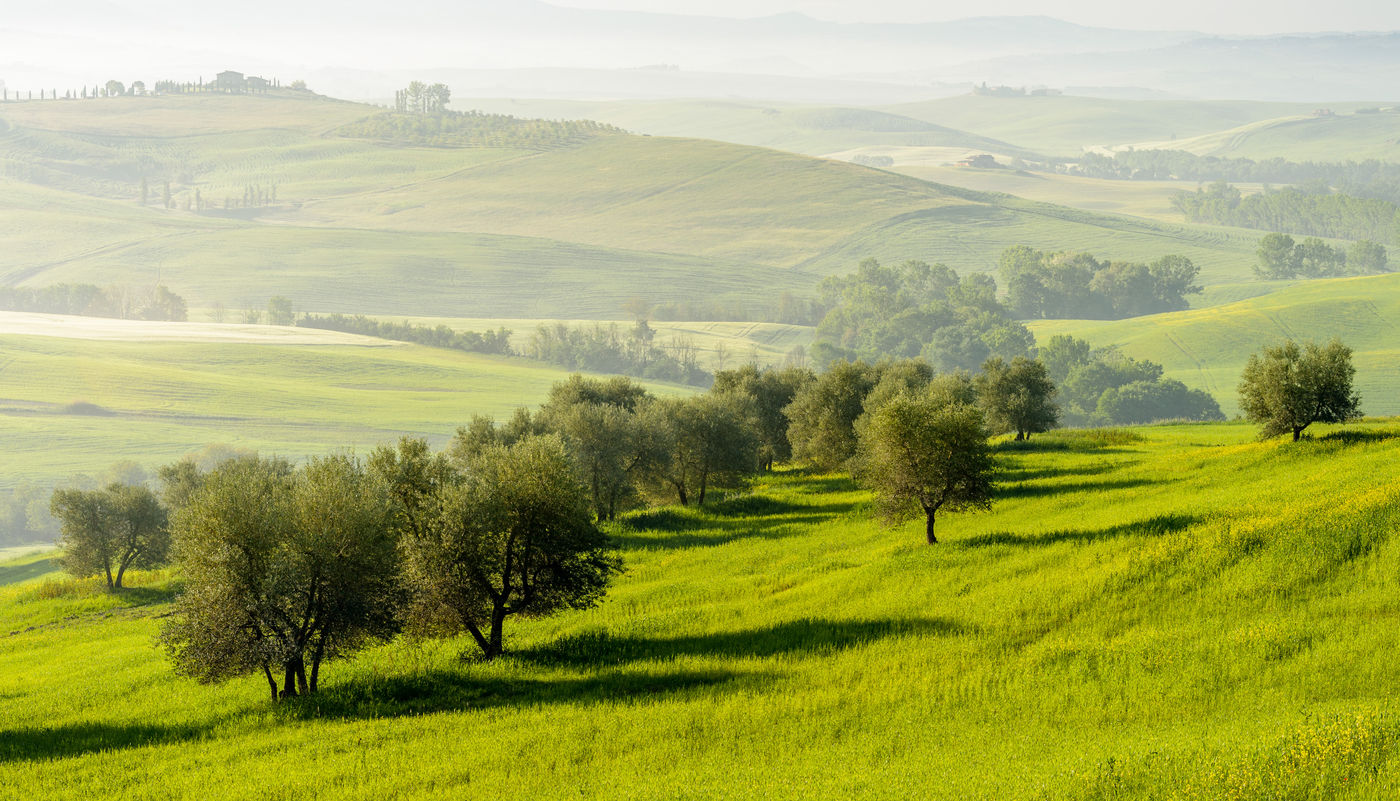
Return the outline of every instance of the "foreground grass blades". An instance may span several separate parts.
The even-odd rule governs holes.
[[[179,576],[136,573],[132,592],[116,595],[42,571],[49,554],[32,554],[0,566],[0,786],[25,797],[84,798],[99,793],[142,799],[217,794],[233,798],[531,797],[648,798],[1390,798],[1400,789],[1400,676],[1393,668],[1400,613],[1400,423],[1380,421],[1321,431],[1302,443],[1255,442],[1253,427],[1229,424],[1147,428],[1106,433],[1059,432],[997,447],[999,490],[992,512],[948,517],[936,546],[924,545],[919,523],[886,529],[870,514],[869,497],[843,477],[785,470],[703,509],[671,508],[632,514],[611,527],[629,568],[599,608],[517,625],[506,657],[488,664],[471,658],[468,641],[396,642],[326,667],[321,695],[274,708],[259,677],[210,688],[175,677],[152,642]]]

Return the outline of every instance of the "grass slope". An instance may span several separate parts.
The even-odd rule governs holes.
[[[598,120],[649,135],[698,138],[777,149],[818,156],[856,148],[876,146],[893,147],[954,148],[963,153],[971,150],[1026,157],[1033,155],[1030,151],[990,138],[875,109],[801,106],[718,100],[613,101],[577,101],[542,99],[473,98],[454,100],[454,106],[517,116]]]
[[[382,646],[323,672],[320,697],[271,709],[260,676],[208,688],[174,676],[151,642],[179,580],[166,571],[134,575],[132,590],[110,597],[89,584],[46,577],[1,589],[0,658],[0,782],[29,797],[76,799],[115,791],[133,797],[218,794],[229,799],[499,796],[653,799],[786,798],[1391,798],[1400,788],[1400,675],[1393,670],[1400,566],[1400,441],[1393,423],[1359,427],[1362,435],[1297,444],[1252,442],[1253,430],[1237,425],[1155,428],[1108,438],[1053,434],[999,453],[1001,489],[992,513],[944,519],[941,546],[924,546],[917,523],[888,530],[869,518],[866,496],[842,477],[783,473],[705,510],[667,509],[632,516],[612,529],[630,568],[598,609],[512,624],[509,656],[489,665],[457,658],[468,643]]]
[[[1144,259],[1182,250],[1203,265],[1210,280],[1233,281],[1246,276],[1253,244],[1215,229],[1169,225],[1027,203],[1001,195],[970,192],[883,171],[752,147],[690,139],[615,135],[571,149],[529,153],[511,148],[426,148],[347,139],[334,134],[337,123],[373,108],[309,98],[202,96],[61,103],[15,103],[1,108],[0,165],[5,174],[0,212],[18,233],[18,246],[0,254],[0,281],[40,285],[61,281],[138,284],[164,281],[196,306],[257,307],[281,293],[308,310],[444,316],[612,318],[631,295],[663,302],[710,298],[755,308],[784,290],[810,290],[823,275],[848,271],[864,257],[941,259],[962,270],[990,270],[1002,248],[1020,242],[1051,249],[1088,249],[1118,258]],[[871,111],[802,110],[815,129],[894,128],[928,125]],[[276,188],[278,201],[268,208],[223,209],[225,198],[241,199],[246,187]],[[183,210],[197,190],[210,210],[203,215]],[[147,180],[149,205],[139,205],[141,180]],[[161,207],[167,180],[174,210]]]
[[[1311,113],[1315,105],[1268,102],[1178,100],[1125,100],[1070,96],[1005,98],[965,95],[925,102],[888,107],[886,111],[998,139],[1050,155],[1072,157],[1089,147],[1148,141],[1182,139],[1288,115]],[[1360,104],[1345,104],[1334,108],[1353,108]]]
[[[664,343],[677,339],[689,340],[698,350],[701,366],[710,370],[731,369],[750,361],[765,366],[782,364],[792,356],[794,348],[809,349],[815,336],[815,327],[773,323],[690,321],[653,321],[647,323],[656,333],[657,340]],[[595,324],[615,326],[624,333],[636,324],[630,320],[607,320],[589,321],[503,318],[390,317],[390,319],[421,325],[446,325],[454,330],[479,331],[504,327],[513,331],[512,345],[522,352],[526,351],[538,326],[560,323],[588,328]]]
[[[1270,119],[1177,141],[1142,142],[1136,146],[1140,149],[1180,149],[1201,155],[1256,159],[1282,158],[1297,161],[1359,161],[1370,159],[1393,161],[1400,158],[1400,114],[1393,108],[1379,113],[1351,113],[1328,116],[1298,115]]]
[[[503,417],[519,406],[539,404],[552,384],[567,377],[567,371],[518,359],[484,356],[313,331],[328,344],[277,344],[279,336],[220,343],[200,334],[185,341],[120,341],[0,334],[0,441],[5,442],[0,488],[11,488],[26,480],[45,485],[78,472],[98,474],[115,460],[131,459],[151,468],[215,441],[295,458],[348,447],[364,450],[407,433],[443,441],[477,412]],[[692,391],[665,385],[651,385],[662,394]]]
[[[1238,378],[1249,355],[1268,345],[1288,338],[1324,341],[1336,336],[1353,349],[1357,385],[1367,414],[1400,415],[1400,374],[1395,369],[1400,360],[1400,273],[1381,276],[1310,281],[1287,286],[1269,294],[1220,306],[1118,321],[1037,321],[1030,326],[1039,340],[1065,332],[1085,339],[1097,346],[1115,345],[1131,356],[1150,359],[1163,365],[1169,375],[1214,395],[1228,415],[1236,413]]]

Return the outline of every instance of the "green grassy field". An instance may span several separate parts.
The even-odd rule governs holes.
[[[130,590],[111,597],[89,582],[64,581],[43,553],[0,565],[0,784],[24,798],[156,797],[295,798],[583,797],[608,799],[823,798],[1093,799],[1188,798],[1383,799],[1400,792],[1400,674],[1395,673],[1400,567],[1400,429],[1383,421],[1300,444],[1252,442],[1253,430],[1237,425],[1148,428],[1104,438],[1065,432],[999,451],[999,497],[991,513],[943,518],[940,546],[924,546],[918,523],[887,530],[869,517],[868,498],[843,477],[784,472],[701,510],[670,508],[634,515],[610,528],[629,568],[598,609],[512,625],[507,657],[490,664],[458,659],[469,643],[389,644],[326,668],[320,696],[273,708],[260,676],[208,688],[174,676],[152,641],[180,579],[175,571],[136,574]]]
[[[918,149],[886,151],[895,161],[894,170],[922,179],[988,192],[1011,194],[1028,200],[1055,204],[1097,212],[1143,217],[1169,223],[1180,223],[1184,216],[1170,204],[1172,195],[1179,191],[1196,191],[1198,182],[1170,181],[1112,180],[1008,169],[981,169],[946,166],[946,159],[926,159]],[[1243,193],[1251,194],[1262,190],[1262,184],[1235,184]]]
[[[1346,113],[1324,116],[1302,113],[1260,121],[1175,141],[1140,142],[1136,146],[1141,149],[1179,149],[1205,156],[1219,156],[1260,160],[1272,158],[1321,162],[1377,160],[1394,161],[1400,157],[1400,113],[1390,107],[1379,113]]]
[[[1165,100],[1124,100],[1070,96],[1005,98],[965,95],[932,101],[888,107],[886,111],[997,139],[1053,156],[1070,157],[1080,154],[1085,148],[1148,141],[1169,141],[1204,135],[1239,126],[1290,115],[1309,114],[1317,104],[1235,101]],[[1337,111],[1351,110],[1366,104],[1330,104]]]
[[[266,333],[223,342],[200,333],[245,327],[191,324],[196,331],[157,341],[115,341],[106,329],[85,338],[0,333],[0,434],[5,458],[0,465],[0,490],[28,481],[45,486],[79,472],[96,475],[117,460],[131,459],[150,469],[213,442],[296,458],[354,446],[361,452],[409,433],[442,442],[476,413],[505,417],[516,408],[541,403],[551,385],[567,377],[565,370],[523,360],[464,353],[315,331],[261,327]],[[653,383],[652,390],[666,395],[694,390]],[[289,335],[313,338],[302,344],[284,344]]]
[[[712,100],[620,101],[577,101],[542,99],[467,98],[454,100],[454,106],[523,117],[590,119],[606,122],[634,132],[659,136],[701,138],[821,156],[844,150],[874,146],[887,147],[953,148],[959,152],[978,151],[1025,157],[1035,154],[1009,143],[937,125],[927,121],[871,109],[802,106],[789,104]]]
[[[809,292],[824,275],[849,271],[863,258],[941,260],[962,271],[991,269],[1003,248],[1020,242],[1044,249],[1089,250],[1113,258],[1146,259],[1180,251],[1202,264],[1208,281],[1231,283],[1247,278],[1255,237],[1232,231],[1087,211],[955,188],[903,175],[766,149],[695,139],[612,135],[579,146],[539,153],[509,148],[430,148],[348,139],[337,134],[338,125],[376,111],[373,107],[305,97],[197,96],[56,103],[13,103],[0,108],[0,205],[13,245],[0,253],[0,282],[40,285],[66,281],[144,285],[162,280],[196,306],[259,307],[273,294],[287,295],[303,310],[377,314],[598,319],[614,317],[632,295],[663,303],[700,298],[747,309],[755,318],[784,291]],[[816,132],[928,125],[849,110],[791,110]],[[222,208],[250,187],[275,187],[278,200],[267,208]],[[197,191],[209,210],[202,215],[185,210]],[[148,204],[139,204],[141,179],[147,180]],[[168,181],[173,209],[162,207]]]
[[[1064,332],[1087,340],[1096,346],[1117,345],[1128,355],[1161,363],[1169,375],[1215,396],[1228,416],[1237,410],[1236,386],[1248,355],[1287,338],[1325,341],[1335,336],[1353,349],[1357,386],[1367,413],[1387,415],[1400,414],[1400,377],[1395,368],[1400,361],[1400,341],[1394,333],[1400,324],[1400,275],[1388,275],[1301,282],[1261,296],[1219,306],[1117,321],[1038,321],[1029,325],[1039,340]]]
[[[771,323],[691,321],[653,321],[647,323],[656,333],[657,341],[665,343],[679,339],[687,340],[698,349],[701,366],[708,370],[731,369],[742,363],[753,362],[762,366],[780,365],[792,358],[794,348],[800,348],[805,352],[811,345],[815,335],[815,327]],[[432,326],[443,325],[458,331],[484,331],[504,327],[513,331],[512,346],[522,353],[526,351],[538,326],[561,323],[570,326],[614,325],[624,333],[635,325],[634,321],[621,319],[592,321],[504,318],[387,317],[392,320]]]

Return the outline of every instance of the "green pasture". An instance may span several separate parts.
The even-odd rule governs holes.
[[[528,361],[386,342],[381,346],[286,345],[194,342],[117,342],[3,334],[0,338],[0,442],[4,442],[0,488],[11,488],[23,482],[50,484],[76,473],[98,474],[116,460],[134,460],[150,469],[214,442],[297,458],[349,447],[366,453],[373,446],[409,434],[443,442],[475,413],[504,417],[518,407],[541,403],[552,384],[567,377],[568,371]],[[665,394],[692,390],[653,384],[653,390]]]
[[[1029,325],[1040,341],[1056,334],[1072,334],[1098,346],[1114,345],[1130,356],[1149,359],[1165,366],[1167,374],[1215,396],[1227,415],[1236,413],[1238,377],[1249,355],[1286,339],[1326,341],[1335,336],[1353,349],[1357,385],[1366,413],[1388,415],[1400,413],[1400,339],[1395,335],[1400,322],[1400,275],[1389,274],[1380,276],[1334,279],[1287,284],[1260,284],[1282,287],[1268,294],[1218,306],[1116,321],[1037,321]]]
[[[1003,98],[986,96],[964,95],[919,103],[888,107],[883,110],[999,140],[1053,156],[1074,157],[1086,148],[1149,141],[1158,142],[1179,140],[1284,116],[1311,113],[1317,104],[1242,101],[1192,100],[1130,100],[1069,96]],[[1350,110],[1366,104],[1330,104],[1336,111]]]
[[[15,103],[0,109],[0,168],[2,172],[0,282],[42,285],[64,281],[141,286],[163,281],[196,307],[257,308],[279,293],[307,311],[464,317],[608,318],[633,296],[661,303],[704,299],[760,317],[784,290],[810,294],[822,276],[849,271],[864,258],[941,260],[962,271],[991,270],[1000,251],[1013,244],[1087,251],[1114,258],[1149,259],[1179,251],[1201,264],[1207,282],[1235,283],[1247,277],[1256,235],[1071,207],[1099,190],[1067,186],[1048,195],[1054,204],[964,189],[846,163],[715,141],[636,136],[608,137],[571,149],[529,154],[518,149],[412,147],[342,138],[338,123],[374,108],[310,98],[194,96],[44,104]],[[822,132],[929,126],[879,112],[794,108],[783,111]],[[277,200],[267,207],[223,209],[226,198],[240,203],[247,187],[275,187]],[[1111,210],[1142,215],[1141,197]],[[185,210],[197,191],[207,212]],[[147,179],[148,204],[139,204],[139,184]],[[162,207],[166,181],[170,183],[172,210]]]
[[[453,100],[454,107],[524,117],[591,119],[606,122],[640,134],[708,139],[819,156],[862,147],[936,147],[1030,157],[1035,154],[1014,145],[905,116],[872,109],[810,106],[709,99],[640,101],[636,100],[592,101],[539,99],[466,98]]]
[[[991,513],[942,518],[939,546],[923,546],[921,522],[888,529],[870,517],[868,498],[843,476],[781,472],[699,510],[670,507],[630,515],[609,530],[629,568],[597,609],[511,624],[507,656],[491,664],[474,661],[467,641],[387,644],[323,670],[321,695],[273,708],[258,675],[212,688],[175,676],[152,642],[179,582],[178,571],[139,572],[119,595],[12,561],[1,568],[0,607],[0,784],[23,798],[153,797],[294,798],[581,797],[607,799],[825,798],[1074,799],[1196,798],[1383,799],[1400,791],[1400,676],[1393,668],[1399,633],[1400,429],[1390,420],[1324,430],[1304,443],[1254,442],[1252,429],[1238,424],[1146,428],[1104,435],[1064,432],[998,448],[999,490]]]
[[[1282,116],[1172,142],[1145,142],[1138,147],[1181,149],[1198,154],[1259,160],[1281,158],[1297,161],[1315,161],[1322,162],[1378,160],[1393,161],[1400,158],[1400,111],[1388,105],[1383,108],[1371,105],[1371,113],[1337,113],[1321,116],[1301,111],[1289,116]]]

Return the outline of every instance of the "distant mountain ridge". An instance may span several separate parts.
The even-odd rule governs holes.
[[[467,92],[496,97],[725,97],[861,104],[860,83],[870,86],[869,104],[907,102],[950,93],[947,87],[986,81],[1011,85],[1132,87],[1197,97],[1295,100],[1388,99],[1400,77],[1400,33],[1327,33],[1227,38],[1194,31],[1146,31],[1093,27],[1044,16],[976,17],[933,23],[837,23],[792,12],[748,19],[666,13],[566,8],[535,0],[410,0],[353,10],[330,0],[244,0],[236,15],[179,0],[50,0],[7,10],[0,22],[0,52],[7,53],[0,79],[21,88],[100,82],[110,78],[194,78],[223,68],[323,78],[319,89],[340,96],[386,98],[406,71],[439,81],[438,74],[472,72],[481,77]],[[793,79],[751,87],[715,75],[754,74]],[[647,65],[671,65],[677,69],[640,78],[617,74]],[[562,77],[540,81],[541,70]]]

